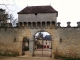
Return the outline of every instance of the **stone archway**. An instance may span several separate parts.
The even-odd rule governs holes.
[[[26,52],[29,51],[29,39],[26,37],[24,37],[22,43],[22,55],[26,55]]]
[[[52,56],[52,38],[51,35],[49,33],[42,30],[37,33],[36,34],[34,38],[34,53],[33,54],[34,56],[38,56],[39,57],[40,56],[40,57],[51,57]],[[46,35],[45,34],[46,34]],[[45,35],[45,36],[44,35]]]

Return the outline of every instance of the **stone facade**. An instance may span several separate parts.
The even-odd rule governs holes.
[[[80,57],[80,48],[79,50],[80,46],[80,37],[79,39],[80,31],[79,33],[80,29],[80,28],[58,28],[59,38],[61,41],[58,46],[57,49],[57,53],[63,56],[70,57]]]
[[[67,27],[61,27],[59,22],[57,26],[56,23],[57,25],[57,20],[56,20],[57,18],[56,13],[43,13],[45,14],[41,13],[43,14],[39,13],[41,14],[37,14],[37,16],[34,14],[19,14],[19,18],[18,16],[19,21],[20,22],[18,22],[16,27],[11,27],[11,24],[9,28],[9,25],[8,28],[5,30],[4,28],[0,28],[0,53],[3,54],[15,54],[22,55],[23,52],[22,51],[23,38],[26,37],[28,40],[29,38],[29,49],[28,54],[29,56],[33,56],[34,50],[34,37],[37,32],[44,31],[48,32],[51,36],[52,38],[52,57],[55,57],[53,56],[58,55],[66,57],[80,57],[80,28],[79,28],[80,26],[79,21],[77,24],[79,25],[76,27],[72,27],[70,26],[70,22],[66,23],[68,24]],[[28,22],[35,22],[34,24],[32,23],[27,23]],[[47,23],[41,23],[44,22],[45,22],[48,21]],[[35,23],[37,22],[41,22],[40,23]],[[22,22],[27,22],[25,23]],[[32,28],[33,27],[35,28]]]
[[[38,22],[49,21],[56,21],[56,13],[46,13],[48,14],[43,13],[39,13],[36,15],[35,16],[35,12],[34,14],[19,14],[18,16],[19,22],[35,22],[35,18],[37,23]]]
[[[79,33],[80,29],[80,28],[64,28],[60,27],[62,28],[52,29],[44,29],[46,32],[50,33],[50,34],[52,38],[52,56],[54,56],[57,52],[58,55],[65,56],[76,57],[80,57],[80,47],[79,49],[80,45],[80,36],[79,38],[80,32]],[[25,37],[29,38],[30,42],[30,47],[29,49],[30,53],[30,57],[33,53],[33,47],[34,35],[39,31],[43,29],[26,29],[27,28],[23,29],[24,28],[20,29],[18,28],[14,28],[12,29],[10,28],[5,31],[4,29],[0,29],[0,52],[10,54],[14,54],[15,53],[21,55],[22,55],[22,42],[24,37]],[[16,41],[13,40],[16,38]]]
[[[24,30],[24,31],[21,29],[15,28],[12,29],[10,28],[5,31],[4,29],[0,29],[0,49],[1,53],[3,50],[5,54],[6,51],[9,51],[6,53],[12,53],[10,54],[16,53],[20,55],[23,53],[21,53],[22,49],[22,42],[24,37],[28,37],[29,39],[30,35],[30,31],[25,29]],[[27,32],[29,33],[27,33],[23,32],[26,31]],[[15,41],[14,42],[14,40],[15,40]]]

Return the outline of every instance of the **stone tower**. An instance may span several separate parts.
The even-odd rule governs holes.
[[[56,27],[56,24],[58,13],[53,7],[49,6],[28,6],[26,7],[22,10],[19,12],[18,13],[18,23],[19,21],[20,25],[23,25],[27,27],[28,28],[47,28],[51,27],[49,28],[54,28],[55,25]],[[54,27],[52,27],[52,26],[53,26]]]

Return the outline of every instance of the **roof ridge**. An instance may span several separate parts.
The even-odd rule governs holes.
[[[35,5],[38,6],[52,6],[50,5]],[[28,6],[28,5],[27,4],[27,6]],[[29,7],[30,7],[30,6],[29,5]]]
[[[20,14],[31,14],[36,12],[39,13],[57,13],[57,12],[51,5],[48,5],[44,6],[28,6],[24,8],[24,9],[17,13]]]

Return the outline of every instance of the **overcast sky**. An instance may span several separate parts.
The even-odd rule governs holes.
[[[67,24],[66,23],[67,21],[70,21],[71,22],[71,26],[77,26],[77,23],[76,22],[80,21],[80,0],[0,0],[0,8],[4,8],[4,9],[6,8],[7,10],[6,10],[8,13],[12,13],[15,16],[15,18],[17,18],[17,12],[23,9],[23,8],[25,8],[26,6],[51,5],[52,7],[58,11],[58,18],[57,19],[58,22],[61,22],[61,26],[66,26]],[[1,5],[1,4],[6,4],[7,5],[7,7],[3,5]],[[12,5],[7,5],[7,4],[12,4]],[[8,8],[7,8],[8,7]]]

